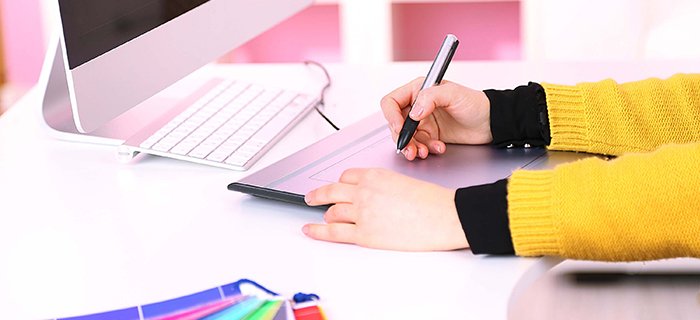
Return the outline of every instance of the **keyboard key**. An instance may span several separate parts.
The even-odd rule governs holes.
[[[208,160],[216,162],[221,162],[227,158],[230,154],[222,151],[217,151],[212,153],[206,157],[206,160]]]
[[[197,158],[202,159],[208,155],[214,150],[221,145],[221,142],[216,140],[211,140],[207,139],[188,154],[189,156]]]
[[[176,154],[181,155],[185,155],[188,153],[195,147],[199,144],[200,140],[196,139],[186,139],[179,143],[174,147],[172,149],[170,152]]]
[[[241,167],[245,166],[245,165],[250,159],[251,158],[242,156],[238,155],[235,155],[237,156],[232,156],[227,159],[226,159],[225,163],[235,166]]]
[[[277,136],[297,118],[299,114],[310,108],[313,101],[311,97],[284,90],[265,88],[240,82],[229,81],[217,86],[142,142],[139,146],[143,149],[158,151],[166,154],[181,155],[229,165],[233,168],[244,168],[274,141]]]

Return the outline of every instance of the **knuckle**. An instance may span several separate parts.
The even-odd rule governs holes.
[[[342,243],[349,243],[356,244],[356,234],[351,230],[345,227],[341,224],[332,224],[327,229],[327,235],[329,240],[332,241]]]
[[[322,203],[328,200],[330,192],[329,188],[332,188],[332,186],[325,186],[318,189],[317,190],[315,194],[315,199],[317,203]]]
[[[339,178],[339,181],[346,181],[352,176],[353,172],[353,170],[351,169],[345,169],[341,174]]]
[[[330,239],[339,240],[337,239],[342,239],[343,236],[342,229],[341,229],[334,225],[332,225],[327,228],[327,234]]]
[[[327,210],[323,217],[324,221],[324,222],[329,223],[333,220],[332,217],[333,213],[332,210],[332,206],[331,208]]]
[[[445,88],[454,89],[463,88],[462,86],[457,84],[457,83],[445,80],[442,81],[444,82],[440,85],[447,87]]]
[[[338,195],[339,191],[337,186],[338,185],[334,184],[327,187],[325,191],[326,192],[325,197],[326,200],[331,200],[335,199]]]
[[[320,227],[315,229],[314,229],[312,233],[311,232],[311,237],[318,240],[322,240],[325,241],[330,240],[327,229],[326,227]]]
[[[429,105],[431,102],[431,98],[427,96],[427,93],[423,92],[421,92],[416,99],[415,104],[415,105],[425,107],[429,106]]]
[[[365,172],[364,179],[371,182],[372,181],[376,181],[381,178],[381,169],[376,168],[373,168],[369,169]]]
[[[378,169],[373,169],[367,169],[367,171],[365,171],[363,178],[364,181],[368,181],[373,182],[371,181],[376,181],[379,176],[379,174]]]
[[[432,103],[436,96],[436,93],[437,87],[430,87],[420,92],[420,93],[417,99],[419,100],[423,103]]]
[[[392,105],[393,99],[390,95],[385,95],[385,96],[381,98],[380,103],[381,106],[384,107],[388,107]]]
[[[324,220],[327,222],[336,220],[341,214],[340,210],[338,205],[332,205],[326,212],[324,215]]]
[[[358,202],[361,204],[365,205],[371,201],[371,199],[374,194],[374,193],[367,190],[360,190],[362,191],[358,192]]]

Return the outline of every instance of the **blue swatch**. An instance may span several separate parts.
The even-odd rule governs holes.
[[[221,296],[219,291],[216,287],[208,290],[193,294],[169,300],[142,306],[143,316],[145,318],[151,318],[170,314],[179,311],[189,309],[209,303],[221,300]]]
[[[58,319],[61,320],[113,320],[117,319],[122,320],[140,320],[139,311],[137,307],[132,307],[130,308],[117,310],[94,314],[75,317]]]

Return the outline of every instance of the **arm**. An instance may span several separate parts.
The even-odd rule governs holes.
[[[618,155],[627,152],[656,150],[660,145],[670,144],[651,153],[625,155],[607,163],[599,159],[589,159],[543,171],[516,171],[508,182],[508,206],[510,229],[516,253],[520,255],[557,255],[569,258],[603,260],[644,260],[674,257],[700,257],[700,206],[696,201],[700,186],[700,75],[677,75],[667,80],[652,79],[619,85],[610,80],[573,86],[542,85],[545,89],[552,135],[551,150],[569,150]]]
[[[679,193],[679,197],[671,199],[685,209],[669,221],[661,210],[655,214],[641,215],[645,218],[659,219],[655,223],[628,226],[623,224],[637,218],[634,212],[650,213],[632,206],[620,210],[618,203],[631,205],[611,196],[602,200],[597,198],[599,190],[614,191],[617,180],[635,188],[624,189],[618,196],[648,197],[641,200],[654,200],[648,204],[660,203],[664,200],[648,198],[649,193],[645,193],[644,184],[650,181],[634,177],[634,168],[643,174],[654,173],[655,167],[644,167],[644,163],[652,163],[662,169],[676,164],[674,157],[686,153],[684,149],[671,157],[654,154],[658,162],[625,160],[634,156],[621,157],[610,163],[597,160],[583,161],[549,171],[516,171],[507,185],[502,182],[453,191],[390,172],[364,169],[347,171],[338,183],[329,184],[309,193],[306,199],[309,205],[333,204],[324,217],[328,224],[311,224],[304,227],[304,233],[318,240],[348,242],[377,248],[399,249],[399,250],[449,250],[471,246],[475,252],[496,253],[487,249],[491,240],[512,237],[512,242],[505,240],[507,250],[509,244],[521,255],[547,254],[606,260],[652,259],[660,256],[698,255],[698,241],[694,237],[698,230],[697,207],[682,196],[693,190],[697,194],[698,186],[694,179],[684,179],[690,182]],[[437,86],[420,92],[415,102],[421,102],[423,112],[415,120],[429,119],[421,123],[423,133],[414,135],[413,151],[405,153],[407,159],[412,160],[418,155],[423,158],[429,153],[445,153],[445,140],[453,143],[485,143],[484,139],[491,139],[489,101],[485,94],[453,84]],[[405,101],[411,101],[418,91],[411,84],[398,89],[382,101],[382,108],[391,128],[395,128],[405,114]],[[579,118],[557,112],[558,105],[548,111],[553,140],[570,133],[556,124],[568,123],[573,128],[586,127]],[[561,224],[575,225],[585,221],[603,223],[586,231],[599,233],[596,238],[579,238],[580,234],[566,233]],[[560,208],[575,207],[582,200],[573,198],[580,192],[587,204],[607,206],[607,215],[596,215],[585,207],[571,215],[563,215]],[[468,226],[481,226],[462,219],[469,216],[490,224],[490,227],[502,228],[502,238],[494,237],[494,234],[470,231]],[[581,174],[580,179],[592,179],[585,184],[568,178],[564,168],[582,164],[594,168],[593,172],[572,170]],[[675,178],[695,174],[697,179],[697,168],[680,161],[682,167],[677,171],[663,171],[661,176],[676,174]],[[630,241],[641,245],[636,251],[626,248],[631,255],[625,255],[616,249],[617,242]],[[505,203],[505,194],[508,194],[507,211],[503,205],[501,208],[470,206],[490,203],[487,199],[501,199]],[[653,226],[662,230],[649,242],[637,237],[644,236],[643,228]],[[667,195],[682,178],[670,179],[660,184]],[[585,248],[576,244],[579,239],[603,247]],[[634,163],[599,172],[613,163]],[[461,194],[469,195],[473,203],[462,202]],[[678,234],[664,227],[682,226]],[[565,185],[571,188],[567,190],[566,197],[558,193]],[[624,211],[622,218],[609,215],[611,212]],[[410,184],[410,193],[396,191]],[[517,132],[534,132],[526,128],[525,130],[515,130],[516,136],[506,139],[517,139]],[[674,243],[681,249],[664,250]],[[481,251],[477,249],[479,241],[472,241],[482,237]],[[588,189],[578,192],[577,183]],[[691,156],[694,164],[700,163],[696,156]],[[562,107],[563,112],[578,109]],[[529,190],[533,185],[544,190]],[[498,219],[485,218],[499,214]],[[547,206],[534,206],[543,201]],[[628,168],[618,175],[619,168]],[[697,112],[685,116],[697,117]],[[638,252],[648,250],[647,256]],[[688,105],[697,108],[692,100]],[[665,211],[667,207],[653,207]],[[561,204],[565,200],[570,207]],[[598,172],[598,178],[591,174]],[[494,140],[499,136],[494,132]]]
[[[550,148],[554,150],[567,150],[612,155],[620,155],[626,152],[643,152],[655,150],[662,145],[670,143],[700,142],[700,74],[689,75],[678,74],[666,80],[652,79],[622,84],[618,84],[611,80],[592,83],[584,83],[573,86],[565,86],[550,84],[542,84],[545,90],[552,138]]]
[[[510,179],[508,187],[508,201],[510,228],[516,253],[523,256],[554,255],[578,259],[622,261],[657,259],[675,257],[700,257],[700,204],[697,200],[700,193],[700,143],[680,145],[669,145],[651,153],[626,155],[609,162],[594,158],[559,166],[553,170],[535,171],[517,170]]]

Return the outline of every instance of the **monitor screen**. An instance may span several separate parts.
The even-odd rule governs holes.
[[[71,70],[131,40],[193,9],[210,0],[130,0],[110,1],[88,0],[59,0],[59,6],[62,19],[69,65]]]
[[[84,133],[89,133],[98,129],[182,78],[293,15],[311,4],[313,0],[57,0],[62,29],[60,43],[73,117],[77,131]]]

